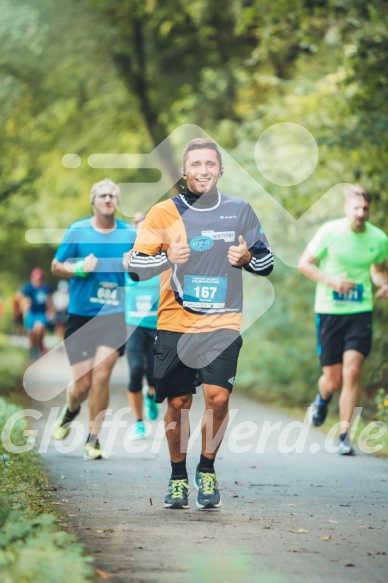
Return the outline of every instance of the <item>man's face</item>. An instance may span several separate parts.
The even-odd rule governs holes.
[[[97,215],[104,216],[106,217],[113,216],[115,212],[117,203],[117,195],[109,193],[96,194],[93,201],[96,216]]]
[[[217,184],[218,179],[223,168],[221,168],[218,160],[216,151],[212,149],[205,149],[197,149],[189,151],[185,165],[184,172],[187,182],[188,189],[192,192],[198,195],[202,195],[215,189]]]
[[[43,273],[33,273],[31,276],[31,282],[34,286],[39,287],[43,284],[44,278]]]
[[[355,231],[365,231],[365,223],[369,217],[369,203],[361,196],[352,196],[346,200],[344,209],[346,215],[348,219],[352,221],[351,228]]]

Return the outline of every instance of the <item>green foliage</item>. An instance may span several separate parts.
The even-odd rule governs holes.
[[[26,362],[27,355],[25,350],[23,349],[10,346],[7,339],[4,335],[0,334],[0,396],[8,393],[12,390],[22,386],[22,374],[23,368]]]
[[[381,388],[377,391],[375,398],[375,403],[377,410],[376,415],[376,419],[385,423],[388,425],[388,393],[385,389]]]
[[[71,572],[71,580],[75,583],[84,583],[90,580],[92,572],[89,560],[82,555],[82,547],[73,540],[75,539],[63,532],[57,531],[54,517],[44,514],[34,518],[28,518],[20,512],[12,510],[7,504],[7,500],[3,496],[0,500],[0,570],[2,574],[2,583],[51,583],[55,580],[59,583],[67,583]]]
[[[18,454],[9,452],[5,446],[7,436],[4,431],[4,426],[10,417],[21,409],[0,398],[0,570],[2,583],[52,583],[52,581],[67,582],[71,572],[71,579],[77,583],[85,583],[90,580],[92,573],[90,564],[91,560],[83,556],[83,550],[73,537],[57,529],[54,516],[45,513],[51,509],[51,501],[46,489],[46,479],[39,466],[37,453],[30,451]],[[22,445],[27,442],[24,433],[26,426],[24,418],[20,418],[13,426],[11,436],[13,445]]]
[[[12,426],[11,431],[5,430],[5,425],[10,418],[21,410],[17,406],[9,403],[4,399],[0,397],[0,470],[1,474],[0,487],[0,494],[6,495],[11,505],[16,508],[23,509],[29,509],[34,513],[40,513],[45,509],[50,507],[49,500],[46,490],[46,479],[39,466],[37,454],[32,450],[21,453],[13,453],[8,450],[7,444],[9,440],[16,446],[24,446],[28,440],[24,434],[26,427],[25,419],[21,416]]]
[[[286,267],[277,261],[274,272],[270,278],[275,290],[275,300],[270,309],[253,324],[243,335],[244,343],[239,361],[238,384],[268,402],[275,402],[288,406],[303,406],[309,403],[316,390],[316,385],[320,369],[315,347],[315,320],[312,308],[312,295],[313,285],[299,274],[295,269]],[[289,289],[298,289],[298,293],[290,296]],[[311,303],[306,305],[307,294],[311,294]]]
[[[294,218],[302,215],[333,185],[344,182],[361,183],[374,194],[371,222],[388,231],[386,214],[388,171],[388,84],[384,73],[388,55],[388,8],[383,0],[367,3],[360,0],[308,0],[296,4],[290,0],[234,0],[230,2],[195,0],[88,0],[63,2],[48,0],[4,1],[0,18],[0,40],[3,48],[0,58],[0,149],[5,153],[0,162],[0,219],[4,227],[0,233],[1,293],[5,300],[26,280],[33,265],[41,264],[48,273],[55,246],[27,244],[24,236],[27,229],[63,228],[89,212],[88,193],[91,183],[108,175],[105,169],[91,169],[86,162],[90,153],[148,153],[181,124],[196,123],[215,138]],[[314,346],[313,285],[295,270],[278,264],[271,280],[275,288],[276,300],[268,313],[246,332],[239,382],[266,395],[279,395],[284,402],[308,403],[315,389],[319,368]],[[253,155],[255,144],[262,131],[284,120],[300,124],[311,132],[319,146],[319,162],[312,176],[300,184],[284,188],[266,181],[257,169]],[[384,327],[388,314],[388,304],[378,300],[375,314],[374,349],[365,366],[366,408],[371,413],[376,388],[388,388],[387,343]],[[124,168],[108,171],[113,179],[124,182],[153,180],[148,174]],[[80,168],[68,169],[61,166],[62,155],[75,152],[81,159]],[[260,337],[262,359],[258,360],[256,338]]]

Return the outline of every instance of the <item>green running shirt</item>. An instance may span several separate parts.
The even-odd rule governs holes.
[[[384,232],[370,223],[366,222],[366,230],[359,234],[350,229],[348,219],[342,218],[325,223],[317,232],[309,244],[308,249],[319,261],[319,269],[324,273],[331,276],[336,276],[346,273],[345,278],[356,282],[356,288],[345,294],[339,294],[330,287],[320,282],[317,282],[315,300],[315,312],[330,314],[350,314],[373,311],[373,295],[370,268],[372,264],[384,263],[388,256],[388,237]]]

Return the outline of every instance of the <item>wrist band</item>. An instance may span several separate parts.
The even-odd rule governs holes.
[[[78,260],[74,265],[74,275],[78,277],[87,277],[88,274],[86,273],[85,272],[83,268],[84,266],[84,260]]]

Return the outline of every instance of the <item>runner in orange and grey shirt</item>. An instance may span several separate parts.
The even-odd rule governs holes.
[[[157,275],[161,275],[161,293],[158,316],[158,333],[155,346],[155,385],[157,402],[169,399],[165,423],[176,422],[175,428],[166,431],[172,463],[172,474],[165,502],[167,508],[188,508],[188,489],[186,465],[187,440],[189,435],[188,419],[184,414],[190,408],[195,387],[203,383],[206,406],[203,429],[205,436],[207,423],[214,424],[210,435],[223,435],[226,424],[229,397],[232,390],[242,341],[240,335],[243,296],[241,267],[254,275],[269,275],[273,268],[273,256],[259,222],[251,206],[245,201],[222,194],[217,189],[218,178],[223,174],[221,155],[214,141],[198,139],[189,143],[184,154],[182,174],[187,180],[187,192],[153,206],[138,234],[129,265],[131,279],[147,279]],[[204,438],[203,450],[194,481],[199,490],[197,504],[201,508],[218,507],[221,503],[214,470],[214,460],[219,446],[211,448]]]

